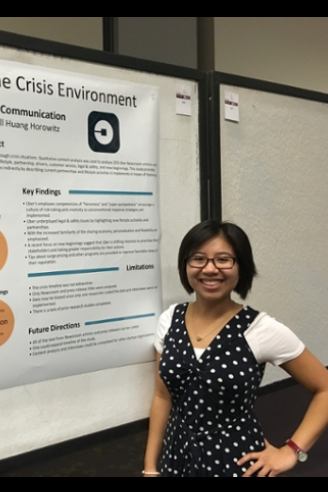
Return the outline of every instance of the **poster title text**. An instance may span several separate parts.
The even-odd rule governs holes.
[[[40,95],[54,96],[85,101],[99,102],[107,104],[137,108],[137,97],[134,95],[125,95],[105,92],[87,88],[83,85],[78,87],[71,87],[60,81],[55,84],[51,83],[44,79],[41,82],[34,78],[29,79],[23,76],[19,76],[13,81],[11,78],[7,77],[0,78],[0,90],[10,90],[14,89],[22,92]]]

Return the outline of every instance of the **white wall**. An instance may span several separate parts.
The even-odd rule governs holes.
[[[154,364],[150,363],[93,373],[4,390],[0,392],[0,406],[1,410],[0,429],[1,440],[0,459],[5,458],[77,437],[148,417],[152,395],[154,376]],[[198,152],[198,96],[197,84],[191,82],[193,93],[192,109],[193,117],[176,116],[175,110],[176,79],[110,68],[62,59],[55,59],[49,56],[35,55],[10,49],[0,48],[0,59],[7,59],[59,69],[108,77],[159,86],[160,90],[160,210],[163,238],[161,243],[163,298],[164,309],[173,302],[186,299],[178,280],[176,261],[178,248],[182,237],[189,228],[200,220]]]
[[[327,60],[328,38],[328,17],[214,17],[215,57],[215,70],[269,81],[328,93],[328,65]]]
[[[116,52],[123,55],[192,68],[197,68],[197,17],[116,17],[117,32],[115,32]],[[85,47],[101,50],[103,49],[103,17],[0,17],[0,30]]]
[[[118,17],[118,53],[139,58],[193,68],[197,68],[197,17]]]
[[[99,50],[103,49],[103,34],[102,17],[0,17],[0,30],[6,31],[28,36],[85,47]]]
[[[328,307],[326,294],[328,285],[328,263],[327,254],[328,232],[327,226],[328,190],[327,158],[328,152],[328,105],[319,102],[233,86],[221,85],[221,159],[223,219],[239,224],[250,237],[259,274],[254,283],[251,296],[246,300],[253,308],[266,312],[291,328],[324,365],[328,365],[327,331]],[[239,95],[240,122],[236,123],[224,119],[224,100],[226,90]],[[285,372],[268,367],[264,384],[288,377]]]
[[[236,88],[231,89],[240,95],[240,124],[225,122],[221,113],[223,218],[240,224],[251,237],[260,275],[255,281],[250,302],[254,308],[262,309],[291,327],[324,364],[328,364],[325,321],[328,315],[325,294],[328,283],[328,264],[325,248],[328,239],[326,235],[326,198],[328,187],[326,167],[327,145],[327,106],[323,104],[287,98],[284,106],[282,97]],[[328,17],[214,17],[215,70],[219,71],[321,92],[328,94]],[[264,383],[272,382],[287,377],[282,371],[269,369]]]

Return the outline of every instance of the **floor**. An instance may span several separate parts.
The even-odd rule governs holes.
[[[71,450],[54,457],[46,456],[43,460],[42,453],[38,452],[38,458],[23,466],[13,466],[12,461],[9,468],[0,464],[0,477],[141,477],[141,472],[143,468],[143,457],[147,436],[147,422],[141,422],[127,432],[118,431],[111,434],[109,439],[98,438],[96,442],[92,442],[77,449]],[[303,414],[310,400],[309,394],[297,385],[259,397],[256,406],[258,415],[262,423],[266,437],[273,445],[281,446],[301,420]],[[310,452],[308,461],[303,464],[299,464],[292,470],[280,477],[328,477],[328,429]]]

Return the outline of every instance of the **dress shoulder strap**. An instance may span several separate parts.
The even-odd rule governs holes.
[[[248,328],[253,322],[259,314],[259,312],[248,306],[245,306],[236,316],[237,321],[240,320],[243,330],[241,331],[246,331]]]

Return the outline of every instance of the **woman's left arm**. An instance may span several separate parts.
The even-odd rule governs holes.
[[[301,423],[292,436],[286,436],[296,443],[298,447],[307,452],[313,445],[324,431],[328,424],[328,371],[311,352],[305,349],[302,354],[293,360],[284,363],[281,367],[306,389],[313,394],[313,398],[307,411]],[[297,462],[297,458],[296,454],[290,447],[286,445],[281,448],[275,448],[266,441],[266,449],[261,452],[250,453],[239,460],[238,464],[241,466],[245,463],[253,460],[254,462],[243,476],[250,477],[255,474],[259,477],[274,477],[292,468]]]

